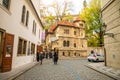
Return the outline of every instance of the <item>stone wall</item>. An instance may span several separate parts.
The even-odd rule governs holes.
[[[110,67],[119,68],[120,70],[120,0],[110,0],[114,2],[112,2],[107,6],[109,7],[104,8],[102,11],[103,18],[103,22],[105,22],[107,26],[106,33],[113,33],[114,35],[114,37],[107,36],[107,34],[104,38],[104,41],[106,50],[106,54],[107,66],[112,66]],[[107,5],[108,4],[104,4],[103,6]]]

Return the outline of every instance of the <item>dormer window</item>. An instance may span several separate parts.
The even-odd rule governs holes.
[[[81,27],[83,27],[83,24],[81,23],[78,25]]]

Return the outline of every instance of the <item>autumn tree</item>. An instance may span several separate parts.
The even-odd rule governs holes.
[[[46,6],[42,4],[41,3],[42,8],[40,10],[41,13],[39,13],[43,15],[41,16],[45,18],[44,19],[45,29],[49,29],[49,28],[55,21],[56,20],[62,21],[64,19],[68,20],[72,20],[73,18],[70,13],[71,10],[72,12],[72,5],[73,7],[72,3],[65,0],[64,2],[60,3],[59,1],[55,0],[54,1],[51,5]]]
[[[84,0],[84,4],[83,2],[84,8],[81,13],[80,16],[85,20],[86,24],[86,34],[88,41],[88,46],[101,46],[102,43],[103,45],[103,36],[102,23],[100,17],[100,11],[101,9],[100,0],[91,0],[89,4],[87,5],[86,1]]]

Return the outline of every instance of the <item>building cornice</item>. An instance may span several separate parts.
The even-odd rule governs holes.
[[[38,14],[34,6],[32,1],[30,0],[25,0],[29,2],[28,5],[30,2],[30,4],[32,7],[38,19],[40,24],[41,24],[41,25],[44,30],[44,27],[40,18],[38,15]]]
[[[60,35],[59,37],[65,38],[69,38],[78,39],[86,39],[84,38],[78,37],[66,36],[62,35],[64,36]]]
[[[115,1],[116,0],[111,0],[109,1],[105,4],[101,10],[102,13],[109,5]]]

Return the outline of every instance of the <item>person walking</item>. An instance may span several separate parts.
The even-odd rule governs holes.
[[[37,51],[36,58],[37,62],[39,62],[39,51]]]
[[[50,60],[53,56],[52,55],[52,51],[50,51],[49,54],[49,58]]]
[[[90,54],[94,54],[94,51],[92,49]]]
[[[43,60],[43,52],[41,51],[39,55],[40,64],[42,64]]]
[[[58,51],[55,47],[54,50],[54,55],[53,53],[54,60],[54,64],[57,64],[58,60]]]
[[[45,56],[46,54],[46,59],[48,59],[48,51],[46,51]]]

